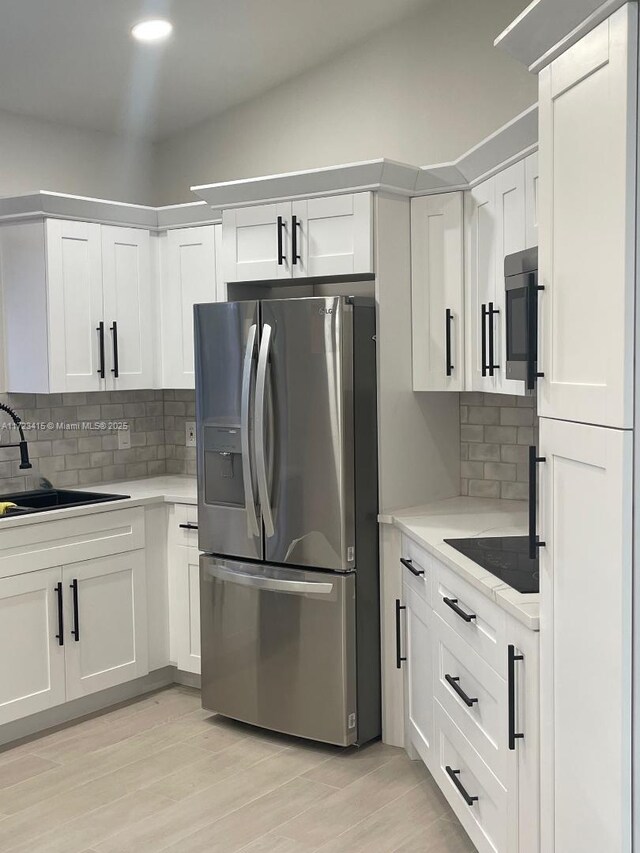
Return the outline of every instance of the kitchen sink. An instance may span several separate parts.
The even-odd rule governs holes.
[[[37,512],[101,503],[129,498],[129,495],[113,494],[75,490],[53,489],[54,488],[0,495],[0,502],[12,502],[16,504],[16,508],[9,508],[3,517],[10,517]]]

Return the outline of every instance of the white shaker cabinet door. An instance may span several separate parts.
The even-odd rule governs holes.
[[[538,156],[537,152],[527,157],[524,162],[525,172],[525,248],[532,248],[538,246],[538,215],[539,177]]]
[[[545,288],[540,294],[540,345],[539,368],[545,375],[538,383],[538,410],[542,416],[624,428],[632,427],[634,310],[635,208],[637,6],[628,2],[543,70],[539,76],[540,151],[540,236],[539,283]]]
[[[257,280],[272,280],[292,277],[291,234],[291,202],[287,203],[260,205],[223,211],[222,231],[223,251],[223,268],[225,282]]]
[[[539,469],[541,510],[537,533],[546,546],[540,548],[541,602],[541,822],[542,830],[541,849],[548,853],[583,853],[588,850],[624,853],[631,850],[631,773],[632,523],[632,433],[617,430],[542,418],[540,424]]]
[[[106,385],[101,376],[100,324],[103,320],[101,239],[100,225],[73,221],[46,220],[46,238],[49,329],[49,391],[53,393],[94,391],[103,389]]]
[[[413,391],[464,391],[464,288],[463,249],[463,203],[462,192],[414,198],[411,203],[412,322]]]
[[[67,640],[61,630],[64,619],[59,617],[58,598],[62,591],[60,568],[52,568],[0,580],[0,648],[4,651],[0,658],[0,724],[24,717],[63,703],[65,699],[65,680],[64,645],[61,645],[60,636]]]
[[[408,585],[403,584],[403,593],[406,609],[405,692],[406,737],[426,764],[431,767],[434,733],[434,705],[433,662],[435,642],[433,636],[434,613],[429,604]]]
[[[63,567],[63,572],[68,628],[66,643],[66,668],[67,700],[73,699],[129,681],[148,673],[148,652],[145,566],[144,549],[90,560]]]
[[[151,278],[151,253],[149,232],[142,229],[110,226],[102,226],[102,250],[106,363],[107,384],[111,388],[120,390],[137,389],[146,389],[154,387],[154,358],[153,309]]]
[[[291,238],[292,268],[294,277],[368,274],[373,272],[373,226],[371,193],[365,192],[294,201],[292,205]]]
[[[175,645],[176,663],[179,670],[200,675],[201,667],[200,634],[200,615],[199,552],[197,548],[185,546],[176,546],[174,552],[174,564],[171,570],[175,574],[172,583],[175,598],[172,604],[174,615]]]
[[[162,238],[162,348],[162,385],[166,388],[195,388],[193,308],[195,304],[217,302],[216,276],[215,225],[169,230]]]

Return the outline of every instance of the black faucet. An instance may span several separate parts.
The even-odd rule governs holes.
[[[6,412],[11,417],[19,432],[20,441],[16,443],[4,444],[0,444],[0,447],[19,447],[21,460],[20,469],[31,469],[32,465],[29,460],[28,447],[24,434],[21,420],[14,410],[10,407],[0,402],[0,410]]]

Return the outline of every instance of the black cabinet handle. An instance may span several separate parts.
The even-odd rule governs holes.
[[[79,640],[79,612],[78,589],[78,582],[75,578],[70,585],[73,592],[73,611],[74,625],[72,628],[71,633],[74,637],[77,643]]]
[[[119,358],[118,343],[117,322],[114,320],[110,330],[112,334],[113,352],[113,367],[111,371],[116,379],[119,375]]]
[[[283,235],[285,224],[282,216],[277,216],[277,238],[278,260],[278,265],[283,265],[286,259],[284,252],[284,240]]]
[[[104,326],[104,322],[100,320],[98,327],[95,328],[98,333],[99,341],[99,353],[100,361],[98,370],[98,374],[103,380],[105,377],[105,345]]]
[[[400,560],[401,564],[407,568],[413,575],[419,577],[425,574],[424,570],[419,570],[414,567],[412,561],[402,558]]]
[[[461,618],[468,623],[476,619],[476,614],[467,613],[461,609],[458,605],[458,599],[452,599],[447,597],[443,597],[444,603],[451,609]]]
[[[180,528],[190,530],[198,530],[198,526],[197,524],[189,523],[185,523],[179,525]]]
[[[537,372],[537,352],[538,348],[537,344],[538,324],[538,291],[545,288],[537,285],[537,273],[531,273],[528,280],[527,301],[527,367],[526,390],[534,390],[536,385],[536,379],[544,376],[544,373]]]
[[[401,621],[400,617],[401,611],[406,609],[406,607],[401,605],[400,600],[396,599],[395,604],[396,636],[396,665],[398,669],[401,669],[402,663],[407,658],[402,656],[401,645]]]
[[[481,348],[482,370],[482,376],[484,377],[488,374],[487,353],[487,319],[488,313],[486,304],[482,304],[481,309]]]
[[[292,215],[292,264],[296,265],[298,261],[303,260],[298,250],[298,229],[302,230],[302,224],[296,215]]]
[[[60,646],[64,646],[64,629],[63,606],[63,586],[60,581],[54,588],[57,598],[58,631],[58,632],[55,636]]]
[[[524,739],[524,734],[515,732],[515,662],[524,660],[524,655],[515,653],[515,649],[514,645],[509,645],[508,648],[508,746],[509,750],[515,750],[515,743],[516,739]]]
[[[494,307],[494,303],[490,301],[487,313],[489,330],[488,328],[489,342],[489,356],[488,371],[490,376],[493,376],[495,370],[499,369],[500,365],[495,363],[495,354],[494,325],[494,316],[499,315],[500,311]]]
[[[446,342],[446,374],[448,377],[452,375],[454,368],[452,361],[451,330],[451,326],[454,316],[452,311],[447,307],[446,312],[445,340]]]
[[[538,539],[537,532],[537,464],[546,462],[546,457],[541,457],[537,455],[537,450],[535,446],[529,446],[529,559],[535,559],[539,548],[544,547],[546,543]]]
[[[458,778],[460,774],[460,770],[455,770],[447,765],[445,771],[452,781],[456,788],[463,798],[468,806],[472,806],[474,802],[478,801],[478,796],[470,796]]]
[[[460,678],[445,674],[445,680],[468,707],[472,707],[474,704],[478,703],[478,699],[469,697],[459,684]]]

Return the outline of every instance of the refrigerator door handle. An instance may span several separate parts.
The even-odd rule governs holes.
[[[250,536],[260,536],[260,531],[256,511],[256,501],[253,488],[253,477],[251,466],[249,431],[250,401],[253,357],[257,331],[257,327],[254,323],[250,328],[247,340],[243,366],[241,401],[241,438],[242,464],[245,501],[247,516],[248,532]]]
[[[299,594],[314,594],[329,595],[333,592],[334,584],[330,582],[321,582],[290,580],[285,579],[245,573],[216,564],[206,566],[208,574],[220,580],[249,587],[271,591]]]
[[[266,402],[266,390],[268,361],[271,343],[272,327],[265,323],[263,327],[258,359],[256,386],[255,429],[254,434],[256,459],[258,491],[266,536],[271,538],[275,532],[269,492],[267,469],[265,434]]]

